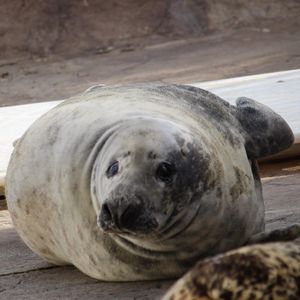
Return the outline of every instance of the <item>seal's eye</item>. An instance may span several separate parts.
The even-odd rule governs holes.
[[[109,178],[114,176],[118,173],[119,169],[119,163],[120,162],[116,161],[110,165],[106,172],[107,177]]]
[[[161,163],[160,163],[156,171],[156,178],[166,183],[171,183],[174,175],[176,171],[174,166],[172,164],[165,162]]]

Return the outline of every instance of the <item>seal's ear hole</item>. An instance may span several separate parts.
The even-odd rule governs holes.
[[[157,158],[157,154],[152,151],[151,150],[148,154],[148,158],[151,159],[156,159]]]
[[[163,162],[159,164],[157,169],[156,172],[156,178],[161,181],[167,184],[169,184],[171,183],[176,172],[175,166],[172,164],[167,162]]]
[[[107,177],[110,178],[116,175],[119,171],[119,163],[120,162],[116,161],[112,163],[108,168],[106,172]]]
[[[181,149],[181,154],[183,157],[187,157],[187,153],[182,147]]]

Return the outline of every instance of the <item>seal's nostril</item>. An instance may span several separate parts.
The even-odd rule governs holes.
[[[108,204],[106,203],[105,202],[102,206],[102,208],[100,216],[103,221],[108,222],[113,220],[113,217]]]
[[[114,211],[110,205],[109,203],[104,203],[102,206],[100,213],[97,219],[97,222],[100,227],[101,228],[106,231],[113,228],[117,226],[115,218]]]

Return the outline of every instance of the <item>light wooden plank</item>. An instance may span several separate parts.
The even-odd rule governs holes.
[[[295,134],[296,144],[300,144],[300,69],[296,70],[257,75],[214,81],[190,84],[192,85],[206,89],[220,96],[234,105],[235,99],[240,96],[247,96],[263,103],[269,106],[286,119]],[[1,130],[0,139],[0,195],[3,195],[3,185],[9,158],[13,150],[13,142],[20,137],[35,120],[62,101],[52,101],[40,103],[6,107],[0,108],[0,126]],[[300,146],[294,148],[287,154],[295,155],[300,153]]]
[[[52,108],[63,101],[50,101],[52,102],[47,102],[14,106],[4,107],[0,108],[0,126],[1,130],[0,139],[0,192],[4,182],[4,179],[10,156],[13,150],[13,144],[17,139],[21,137],[29,126],[37,119]]]
[[[235,104],[236,99],[241,96],[252,98],[270,107],[287,121],[291,127],[296,137],[296,143],[300,143],[300,69],[295,70],[264,74],[228,79],[192,84],[193,85],[210,91],[218,95],[233,104]]]

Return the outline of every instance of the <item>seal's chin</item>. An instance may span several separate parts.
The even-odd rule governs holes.
[[[121,247],[127,251],[135,255],[140,256],[145,258],[158,259],[175,258],[177,254],[177,251],[170,251],[166,249],[166,250],[160,248],[160,245],[155,245],[148,244],[148,245],[143,242],[146,240],[142,240],[134,238],[127,236],[115,234],[116,235],[112,235],[113,240]]]
[[[147,238],[152,236],[156,236],[156,231],[157,223],[153,221],[149,222],[148,224],[144,226],[140,226],[132,229],[120,228],[116,226],[104,226],[97,221],[98,227],[99,225],[100,230],[106,234],[115,234],[126,237],[131,236],[142,238]]]
[[[127,251],[137,256],[158,260],[164,260],[169,259],[193,261],[197,258],[198,259],[201,255],[199,257],[199,250],[193,245],[189,245],[181,242],[182,247],[178,247],[178,243],[172,243],[172,238],[174,239],[190,226],[194,219],[196,215],[195,215],[188,225],[183,224],[179,230],[172,232],[172,237],[164,237],[165,243],[162,238],[161,233],[154,232],[150,234],[144,235],[135,236],[131,234],[127,235],[123,233],[119,234],[113,233],[111,235],[112,239],[121,247]],[[173,226],[177,226],[175,222]],[[184,239],[184,233],[183,236]]]

